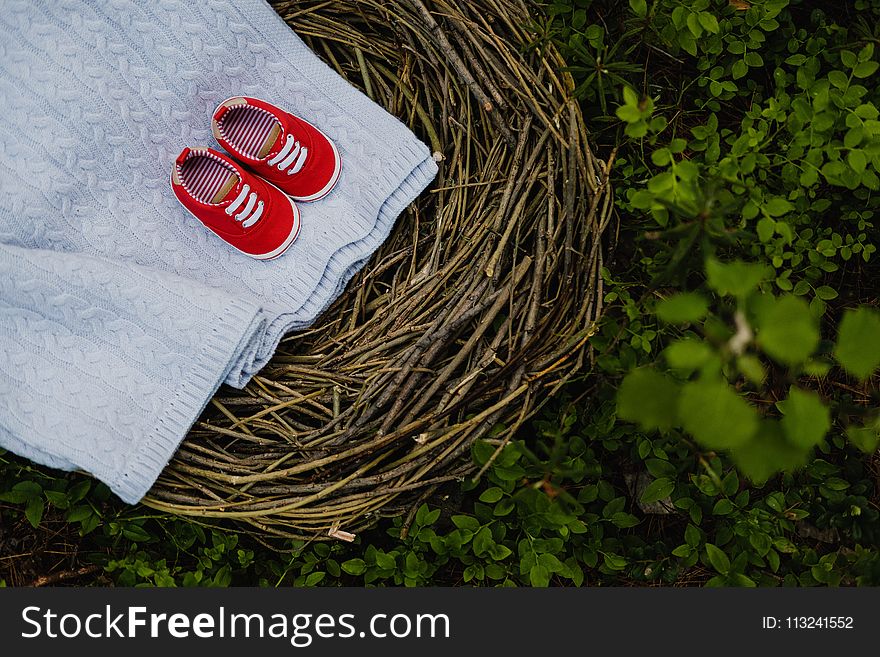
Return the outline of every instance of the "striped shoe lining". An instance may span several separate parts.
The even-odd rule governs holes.
[[[178,173],[184,187],[190,195],[204,203],[217,204],[223,197],[217,198],[219,192],[225,188],[226,193],[231,188],[230,183],[237,182],[238,176],[230,166],[209,152],[198,150],[192,150],[182,165],[178,165]]]
[[[264,109],[252,106],[238,106],[230,109],[222,116],[218,124],[221,135],[239,152],[250,158],[257,159],[264,156],[276,139],[280,125],[273,115]]]

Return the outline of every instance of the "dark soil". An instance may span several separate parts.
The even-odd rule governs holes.
[[[79,549],[81,539],[74,527],[64,521],[60,515],[48,514],[35,530],[19,512],[5,513],[10,507],[0,506],[0,582],[5,581],[6,586],[31,586],[93,584],[112,585],[100,573],[100,567],[89,563]]]

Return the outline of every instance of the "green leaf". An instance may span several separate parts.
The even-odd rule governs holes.
[[[342,570],[351,575],[360,575],[364,573],[366,569],[364,560],[359,558],[355,558],[346,561],[341,564]]]
[[[441,510],[438,508],[424,514],[421,520],[418,524],[425,526],[429,526],[434,524],[440,516]],[[423,506],[427,508],[427,504]]]
[[[774,216],[781,216],[792,211],[794,207],[789,201],[781,197],[772,197],[764,206],[764,208],[769,215]]]
[[[825,300],[832,300],[838,296],[838,292],[831,287],[826,285],[824,285],[815,289],[816,294],[820,299]]]
[[[756,228],[759,239],[763,242],[769,242],[775,232],[776,222],[771,218],[764,216],[757,223]]]
[[[549,571],[542,564],[536,564],[530,569],[529,574],[530,582],[533,587],[546,587],[549,585],[550,575]]]
[[[152,537],[148,531],[139,525],[129,523],[124,526],[122,532],[124,537],[131,541],[138,542],[149,542]]]
[[[619,571],[625,569],[627,563],[625,558],[612,553],[603,553],[603,559],[605,566],[611,570]]]
[[[69,507],[70,501],[67,492],[47,490],[44,492],[48,502],[60,509],[65,509]]]
[[[751,354],[745,354],[737,358],[737,366],[741,373],[750,381],[756,385],[762,385],[766,377],[766,371],[759,358]]]
[[[316,585],[324,579],[327,573],[320,571],[310,573],[305,581],[305,587],[311,587]]]
[[[24,492],[12,490],[0,493],[0,501],[15,504],[22,504],[28,501],[29,497]]]
[[[848,76],[842,72],[835,70],[828,73],[828,79],[831,83],[831,84],[840,89],[846,89],[849,83]]]
[[[71,504],[75,503],[83,499],[90,489],[91,485],[91,481],[85,480],[74,485],[69,489],[68,494]]]
[[[675,477],[677,472],[676,467],[668,461],[656,458],[649,458],[645,460],[645,465],[648,471],[654,478],[669,477]]]
[[[491,548],[495,544],[494,541],[491,530],[488,526],[487,526],[480,529],[473,538],[473,548],[475,556],[480,556]]]
[[[102,522],[102,518],[96,512],[81,522],[80,533],[81,536],[85,536],[95,530]]]
[[[451,519],[457,528],[468,530],[472,532],[478,531],[480,527],[480,523],[473,516],[463,515],[453,515]]]
[[[499,501],[495,506],[493,511],[493,515],[497,517],[501,517],[510,514],[514,510],[515,506],[515,502],[510,498],[506,498]]]
[[[870,120],[877,119],[880,115],[880,111],[871,103],[866,103],[858,106],[854,109],[854,114],[860,118]]]
[[[93,511],[88,505],[81,505],[71,508],[65,515],[65,519],[70,523],[80,522],[92,516]]]
[[[831,427],[830,412],[817,393],[792,386],[787,399],[780,401],[777,405],[783,414],[781,425],[788,441],[805,449],[811,448],[820,442]]]
[[[703,29],[700,23],[696,14],[691,13],[687,16],[686,23],[688,28],[694,37],[698,38],[703,34]]]
[[[705,317],[708,311],[708,301],[701,295],[694,292],[685,292],[670,296],[657,304],[655,311],[659,318],[668,323],[682,323],[695,322]]]
[[[730,500],[722,498],[717,501],[714,506],[712,513],[717,516],[724,515],[728,515],[734,511],[734,507]]]
[[[720,380],[705,380],[701,379],[684,384],[682,388],[679,403],[679,415],[682,426],[702,444],[711,449],[729,449],[747,442],[756,432],[758,425],[758,417],[753,407],[735,393],[727,384]]]
[[[706,264],[706,268],[708,283],[710,287],[720,294],[737,296],[742,298],[749,294],[759,283],[769,277],[771,273],[768,267],[764,265],[744,262],[739,260],[728,263],[723,263],[713,258],[708,258]]]
[[[836,180],[842,175],[846,174],[847,170],[841,162],[836,160],[833,160],[825,163],[821,168],[823,175],[830,181]]]
[[[383,551],[378,551],[376,554],[376,565],[383,570],[395,570],[397,566],[396,560],[393,554],[390,554]]]
[[[765,419],[760,422],[754,439],[730,452],[733,460],[741,472],[757,485],[762,485],[778,472],[789,472],[803,466],[808,458],[809,451],[798,448],[786,441],[779,421]]]
[[[498,561],[505,559],[512,554],[512,550],[504,545],[498,544],[493,544],[489,549],[489,554],[493,560]]]
[[[850,309],[845,312],[841,322],[834,354],[839,363],[852,375],[864,381],[880,364],[880,314],[867,307],[863,306],[855,310]]]
[[[758,321],[757,344],[773,359],[784,364],[797,364],[806,360],[816,350],[820,337],[816,321],[808,305],[802,298],[791,295],[785,295],[778,298],[766,297],[762,299],[756,311]]]
[[[503,496],[503,492],[501,488],[497,487],[491,487],[483,492],[479,497],[480,501],[488,503],[494,503],[500,500]]]
[[[719,25],[716,17],[711,13],[703,11],[698,14],[699,22],[706,31],[714,34],[719,31]]]
[[[864,151],[860,150],[851,150],[847,156],[847,162],[854,171],[860,174],[864,172],[867,164],[867,158]]]
[[[637,139],[645,136],[648,131],[648,125],[643,121],[638,121],[634,123],[629,123],[625,129],[625,133],[626,135]]]
[[[758,67],[764,64],[763,60],[760,54],[756,51],[750,51],[745,54],[744,59],[746,64],[751,67]]]
[[[846,132],[844,136],[844,146],[848,149],[854,149],[860,145],[864,138],[865,134],[864,128],[860,125],[857,125]],[[861,151],[853,151],[849,154],[856,153],[860,153],[864,158],[864,153]]]
[[[629,5],[631,9],[636,16],[640,18],[645,18],[647,14],[647,0],[629,0]]]
[[[651,369],[642,368],[633,371],[624,378],[617,395],[617,413],[620,418],[638,423],[645,430],[668,429],[676,424],[675,412],[680,386],[669,377]]]
[[[853,70],[854,77],[859,78],[867,78],[877,71],[879,64],[875,61],[866,61],[858,64]]]
[[[684,558],[689,556],[692,552],[692,548],[686,544],[682,544],[672,550],[671,555]]]
[[[876,426],[868,426],[864,427],[850,426],[847,429],[847,436],[850,442],[867,454],[872,454],[876,451],[877,447],[880,442],[880,432]]]
[[[544,553],[537,556],[537,563],[544,566],[550,573],[560,573],[566,571],[566,567],[554,554]]]
[[[29,500],[25,509],[25,516],[32,527],[37,528],[41,521],[45,507],[45,504],[42,498],[34,497]]]
[[[491,457],[495,450],[495,446],[491,445],[484,440],[476,440],[473,445],[472,452],[475,462],[479,465],[485,464]]]
[[[43,493],[42,486],[37,482],[29,480],[25,480],[18,483],[13,486],[12,490],[23,495],[27,499],[35,497],[41,497]]]
[[[680,32],[678,36],[678,42],[682,49],[693,57],[697,57],[697,47],[696,40],[690,32]]]
[[[620,528],[627,528],[635,526],[639,524],[639,519],[635,516],[629,513],[623,512],[617,512],[611,515],[611,522],[616,526]]]
[[[712,349],[706,342],[691,338],[684,338],[670,344],[664,351],[663,354],[669,365],[673,368],[690,372],[698,369],[708,361],[714,353]]]
[[[675,486],[675,482],[668,478],[663,477],[652,481],[644,490],[640,498],[641,502],[645,504],[653,503],[666,498],[673,492]]]
[[[728,574],[730,567],[730,561],[726,554],[718,547],[711,543],[706,543],[706,550],[708,559],[712,566],[720,573],[724,575]]]
[[[638,108],[630,105],[624,105],[617,108],[615,113],[617,117],[626,122],[632,124],[641,121],[642,115]]]
[[[485,569],[485,573],[488,578],[496,580],[502,579],[506,576],[506,571],[504,567],[498,564],[488,564]]]
[[[741,573],[735,573],[731,575],[731,584],[735,586],[745,587],[752,588],[757,586],[755,582],[747,576]]]

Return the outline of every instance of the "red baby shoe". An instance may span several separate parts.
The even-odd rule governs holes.
[[[338,180],[341,168],[341,161],[337,148],[319,129],[307,122],[265,101],[248,97],[235,97],[221,103],[213,113],[212,128],[214,136],[225,149],[257,174],[269,181],[297,201],[315,201],[329,193]]]
[[[224,154],[208,148],[184,148],[176,160],[171,173],[172,188],[177,198],[188,211],[219,237],[244,254],[263,260],[275,258],[282,254],[296,238],[300,228],[300,213],[294,202],[274,186],[248,172]]]

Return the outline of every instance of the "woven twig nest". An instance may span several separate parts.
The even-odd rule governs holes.
[[[390,238],[312,329],[286,337],[270,364],[242,391],[223,388],[191,432],[144,502],[173,514],[247,522],[255,534],[312,538],[358,532],[381,516],[411,509],[445,482],[477,474],[469,451],[475,440],[489,437],[499,449],[586,361],[588,341],[601,308],[600,237],[612,210],[606,165],[591,153],[583,120],[561,57],[554,49],[528,51],[529,7],[518,1],[336,0],[329,2],[281,2],[275,8],[328,64],[407,124],[431,146],[441,166],[436,182],[400,217]]]

